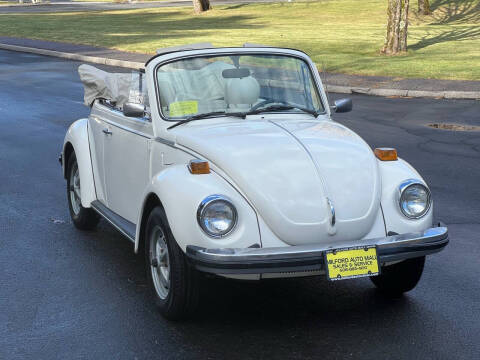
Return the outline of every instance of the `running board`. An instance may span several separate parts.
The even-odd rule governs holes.
[[[104,218],[132,242],[135,243],[136,225],[117,214],[109,209],[98,200],[91,201],[91,207],[100,215]]]

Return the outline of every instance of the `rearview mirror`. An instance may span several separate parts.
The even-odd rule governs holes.
[[[349,98],[344,98],[342,99],[337,100],[333,103],[336,104],[332,107],[335,112],[338,113],[342,113],[349,112],[352,110],[353,106],[352,100]]]
[[[128,117],[144,117],[145,113],[145,106],[142,104],[132,103],[128,102],[123,105],[123,114]]]
[[[226,69],[222,71],[222,77],[226,79],[239,78],[244,78],[250,76],[250,70],[247,68],[234,68],[230,69]]]

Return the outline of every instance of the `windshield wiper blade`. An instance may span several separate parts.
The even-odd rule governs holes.
[[[231,116],[236,117],[245,118],[245,113],[233,112],[218,111],[214,111],[214,112],[203,113],[190,116],[183,120],[180,120],[176,123],[168,127],[167,130],[169,130],[177,126],[193,121],[197,120],[221,115],[222,116]]]
[[[197,120],[211,117],[216,116],[226,116],[239,117],[244,119],[248,115],[252,115],[261,113],[266,112],[271,112],[288,110],[297,109],[306,113],[310,114],[316,118],[319,114],[316,111],[296,105],[292,104],[284,105],[273,105],[246,112],[233,112],[217,111],[193,115],[183,120],[180,120],[166,129],[169,130],[183,124],[193,121]]]
[[[300,106],[292,104],[287,104],[289,105],[273,105],[266,107],[261,108],[245,113],[247,115],[252,115],[261,113],[266,112],[271,112],[287,110],[297,109],[316,117],[319,115],[317,111],[306,108],[304,108]]]

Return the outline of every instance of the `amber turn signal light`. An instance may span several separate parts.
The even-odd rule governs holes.
[[[376,157],[380,160],[383,161],[394,161],[398,160],[397,151],[396,149],[392,148],[375,148],[374,152]]]
[[[188,167],[190,172],[193,174],[206,174],[210,173],[210,170],[208,161],[196,159],[192,159],[194,160],[190,160]]]

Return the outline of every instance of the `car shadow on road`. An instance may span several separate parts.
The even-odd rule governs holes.
[[[199,349],[215,359],[217,355],[234,354],[230,358],[252,358],[257,356],[257,345],[261,343],[264,349],[289,358],[315,358],[321,346],[332,347],[327,353],[339,355],[351,346],[352,339],[358,342],[354,352],[365,352],[365,356],[377,356],[377,348],[403,346],[416,337],[428,336],[426,324],[434,322],[422,301],[416,301],[417,290],[398,299],[387,298],[377,291],[368,279],[361,279],[330,282],[323,276],[255,281],[243,281],[212,277],[202,277],[200,306],[191,318],[175,322],[164,319],[157,309],[147,284],[142,256],[132,254],[131,244],[119,236],[108,224],[103,224],[97,231],[87,234],[91,241],[87,246],[89,253],[97,258],[99,268],[108,266],[122,289],[122,304],[119,309],[130,309],[127,313],[121,312],[114,316],[127,317],[132,324],[132,337],[135,329],[148,329],[151,336],[159,341],[173,341],[172,346],[180,346],[183,350]],[[244,344],[235,357],[233,346],[240,346]],[[390,334],[387,339],[381,337],[386,333]],[[258,356],[270,356],[268,352]]]
[[[280,314],[285,321],[322,321],[350,319],[370,310],[387,311],[393,308],[397,311],[408,306],[409,302],[408,298],[391,299],[384,296],[374,288],[368,279],[347,280],[342,282],[329,283],[323,275],[305,278],[275,279],[263,280],[256,282],[212,278],[203,280],[202,287],[201,310],[196,317],[199,320],[207,320],[222,323],[225,318],[240,323],[247,323],[253,319],[278,320]]]
[[[309,277],[278,279],[267,279],[259,281],[236,280],[201,274],[201,297],[198,311],[188,323],[202,322],[207,319],[213,322],[221,323],[225,320],[247,323],[253,319],[277,319],[280,313],[284,319],[293,318],[297,320],[306,319],[333,319],[350,318],[356,313],[374,311],[407,310],[411,303],[408,295],[395,299],[389,298],[378,292],[368,278],[333,282],[328,281],[324,275]],[[128,282],[135,286],[137,293],[145,293],[148,302],[149,293],[142,254],[134,255],[127,239],[120,239],[116,231],[107,224],[103,224],[100,229],[90,234],[103,239],[94,240],[96,254],[115,257],[120,263],[114,267],[120,269],[121,263],[130,265],[117,274],[122,278],[126,277]],[[116,260],[108,259],[110,263]],[[104,249],[98,253],[99,248]]]

